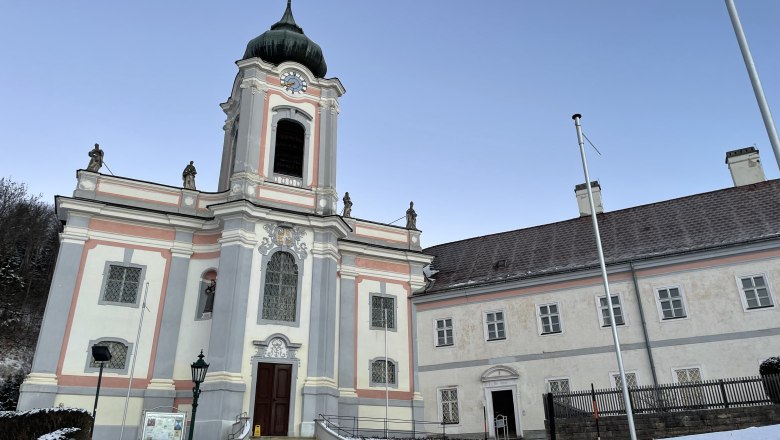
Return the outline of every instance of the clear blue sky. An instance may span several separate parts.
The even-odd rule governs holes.
[[[638,1],[293,0],[294,16],[306,33],[323,48],[330,76],[338,77],[348,89],[340,104],[338,190],[351,192],[354,216],[388,223],[403,215],[410,200],[415,200],[424,246],[577,217],[573,186],[584,181],[571,114],[582,113],[584,131],[604,155],[588,150],[592,176],[602,182],[605,210],[613,210],[732,186],[724,160],[725,151],[754,144],[760,149],[768,178],[780,176],[722,0]],[[70,195],[75,187],[75,169],[86,168],[90,146],[99,141],[113,174],[179,186],[181,172],[190,159],[196,161],[198,189],[216,191],[225,117],[218,105],[227,99],[245,44],[282,17],[285,0],[241,1],[137,1],[127,2],[79,1],[3,2],[0,6],[0,142],[5,159],[0,164],[0,176],[28,183],[30,190],[51,201],[55,194]],[[768,100],[780,123],[780,33],[780,2],[772,0],[736,0]]]

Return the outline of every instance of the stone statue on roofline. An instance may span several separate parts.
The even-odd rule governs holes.
[[[189,165],[186,166],[182,173],[183,185],[184,188],[194,190],[196,189],[195,180],[195,175],[197,174],[196,169],[194,166],[194,161],[190,161]]]
[[[406,227],[408,229],[412,229],[416,230],[417,229],[416,225],[417,215],[413,207],[413,201],[412,201],[409,208],[406,212],[406,222],[407,220]]]
[[[350,197],[348,192],[345,192],[343,199],[344,206],[343,211],[343,217],[347,217],[347,218],[351,217],[351,211],[353,204]]]
[[[103,150],[99,149],[99,144],[96,143],[91,151],[88,152],[88,156],[90,157],[90,160],[86,170],[90,172],[99,172],[99,171],[103,164],[104,154]]]

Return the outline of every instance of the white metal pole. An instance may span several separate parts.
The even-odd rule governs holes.
[[[385,414],[385,438],[389,437],[388,436],[387,428],[388,420],[389,398],[389,381],[388,352],[388,345],[387,341],[388,331],[387,308],[384,308],[384,332],[385,364],[385,389],[386,393]]]
[[[751,82],[765,126],[777,161],[778,167],[780,167],[780,140],[767,102],[762,87],[741,23],[733,0],[725,0],[732,24]]]
[[[127,393],[125,401],[123,416],[121,427],[119,440],[122,440],[128,408],[129,399],[130,395],[135,364],[136,364],[137,354],[139,350],[139,345],[141,333],[144,317],[144,313],[146,309],[146,302],[149,286],[149,282],[147,282],[145,286],[145,290],[141,310],[141,314],[134,348],[133,349],[133,354],[129,378]]]
[[[598,224],[592,192],[584,145],[582,132],[580,123],[581,115],[576,114],[571,117],[575,122],[575,124],[581,156],[589,202],[593,227],[594,231],[602,278],[606,296],[615,351],[617,359],[622,386],[622,392],[629,428],[630,436],[631,440],[637,440],[635,429],[631,404],[619,341],[611,296]]]

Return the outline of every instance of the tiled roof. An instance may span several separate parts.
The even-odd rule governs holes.
[[[730,188],[599,214],[598,219],[606,262],[612,264],[780,237],[780,178],[756,184]],[[435,256],[433,266],[438,272],[431,277],[436,281],[422,294],[457,288],[571,271],[598,266],[598,258],[590,216],[586,216],[560,222],[468,239],[426,248],[423,253]]]

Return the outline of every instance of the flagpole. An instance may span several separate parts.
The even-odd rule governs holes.
[[[633,417],[633,413],[631,404],[620,346],[615,319],[607,272],[605,262],[597,219],[584,146],[582,131],[580,123],[581,115],[577,113],[571,117],[575,121],[575,125],[585,178],[585,185],[587,190],[591,216],[604,288],[606,295],[613,341],[618,364],[622,387],[622,392],[628,423],[631,440],[637,440]]]
[[[733,0],[725,0],[728,11],[745,64],[749,75],[752,86],[776,159],[779,168],[780,166],[780,140],[767,102],[762,87],[741,23]]]
[[[388,438],[388,420],[389,398],[389,378],[388,374],[389,370],[388,363],[388,346],[387,341],[388,329],[387,312],[387,308],[384,308],[384,332],[385,364],[385,393],[386,397],[385,408],[385,438]]]
[[[133,350],[133,354],[129,378],[127,393],[125,401],[123,416],[121,427],[119,440],[122,440],[128,408],[129,399],[130,395],[134,370],[139,349],[139,345],[143,321],[144,319],[144,313],[146,309],[146,302],[148,294],[149,282],[147,282],[145,286],[145,290],[141,308],[141,314],[139,322],[135,344]]]

